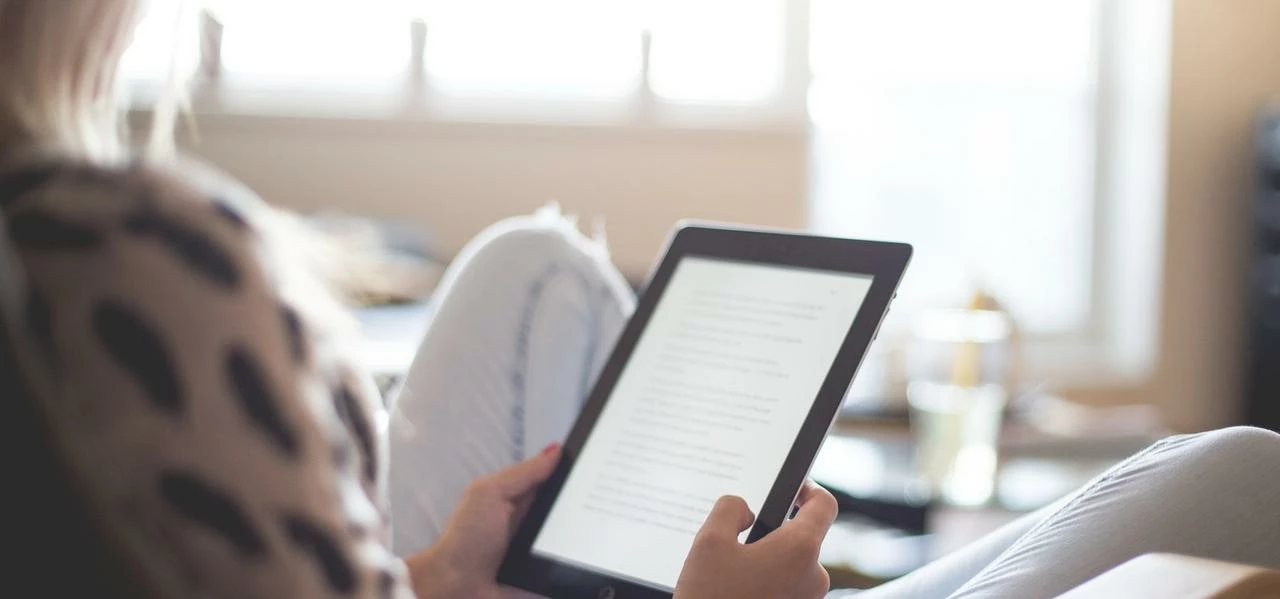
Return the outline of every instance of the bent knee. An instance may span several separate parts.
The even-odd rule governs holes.
[[[1166,464],[1181,476],[1189,476],[1203,481],[1210,481],[1223,474],[1230,476],[1238,472],[1280,469],[1280,434],[1255,427],[1237,426],[1202,433],[1169,437],[1158,443],[1144,462]],[[1239,466],[1246,466],[1246,470],[1240,470]]]
[[[590,239],[579,231],[573,221],[562,216],[553,208],[546,208],[534,214],[504,219],[488,227],[466,246],[450,267],[441,288],[468,301],[481,298],[508,297],[516,300],[536,290],[540,297],[555,297],[560,303],[589,305],[601,309],[609,307],[619,314],[629,313],[634,301],[629,284],[610,261],[603,243]]]
[[[1280,435],[1275,432],[1255,427],[1237,426],[1216,430],[1201,434],[1199,441],[1205,446],[1206,450],[1241,460],[1265,460],[1280,464]]]
[[[552,209],[544,209],[535,214],[507,218],[488,227],[471,242],[459,258],[487,266],[511,270],[537,269],[547,265],[561,265],[579,269],[594,268],[607,261],[607,251],[602,244],[588,238],[579,231],[573,222]]]

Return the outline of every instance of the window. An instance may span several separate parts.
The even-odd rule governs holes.
[[[224,25],[221,42],[221,74],[229,79],[279,87],[321,82],[345,85],[400,81],[409,70],[411,50],[408,23],[402,12],[394,10],[384,2],[361,2],[357,11],[355,2],[231,0],[215,3],[217,17]]]
[[[647,97],[660,104],[770,108],[783,98],[784,32],[787,0],[389,0],[358,3],[340,0],[209,0],[211,12],[221,24],[220,40],[208,50],[218,56],[204,58],[206,64],[216,63],[208,88],[267,90],[323,89],[336,93],[417,88],[416,92],[444,99],[499,100],[634,104]],[[166,66],[173,19],[171,10],[160,9],[148,17],[128,58],[133,79],[158,79]]]
[[[811,57],[814,75],[809,101],[814,128],[815,194],[812,225],[823,232],[910,241],[918,250],[895,311],[909,314],[911,306],[966,305],[968,296],[979,286],[1001,299],[1028,333],[1041,336],[1077,333],[1089,326],[1092,314],[1097,80],[1096,56],[1097,6],[1089,0],[814,0]]]
[[[126,81],[153,83],[165,80],[171,67],[175,66],[186,74],[195,68],[199,59],[198,46],[194,41],[198,39],[197,22],[188,14],[183,14],[180,4],[172,2],[154,2],[135,32],[134,42],[123,56],[120,68]]]
[[[696,3],[683,0],[657,0],[652,3],[653,52],[649,83],[659,97],[680,101],[719,103],[741,103],[764,102],[777,95],[782,89],[785,48],[783,36],[786,17],[784,2],[765,0],[704,0]]]
[[[442,3],[426,12],[428,32],[424,65],[431,85],[443,93],[461,96],[512,96],[534,98],[593,100],[615,100],[630,97],[641,86],[643,21],[638,18],[636,7],[623,2],[591,0],[551,0],[539,2],[508,2],[500,0],[475,0],[463,2]],[[504,15],[495,21],[494,14]]]

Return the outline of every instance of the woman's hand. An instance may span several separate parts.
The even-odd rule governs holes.
[[[521,592],[499,586],[496,581],[497,571],[516,528],[526,512],[538,486],[552,474],[560,456],[559,445],[551,445],[534,457],[471,483],[462,497],[443,534],[435,545],[406,559],[414,589],[421,599],[493,599],[528,596]]]
[[[675,589],[675,599],[817,599],[828,593],[830,582],[828,574],[818,561],[820,546],[837,514],[837,503],[830,493],[810,482],[800,491],[798,514],[778,529],[756,542],[748,545],[739,542],[738,535],[751,526],[754,516],[740,497],[724,497],[718,501],[696,537]]]

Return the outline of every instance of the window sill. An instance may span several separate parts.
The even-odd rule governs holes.
[[[622,98],[594,100],[472,97],[417,91],[415,87],[382,82],[346,87],[331,83],[300,82],[287,84],[250,81],[222,81],[196,86],[189,99],[190,113],[200,122],[228,124],[359,127],[465,127],[488,126],[560,129],[564,130],[683,133],[808,135],[809,124],[802,105],[797,109],[778,100],[756,105],[709,105],[661,101],[639,92]],[[130,113],[144,118],[162,95],[159,86],[134,85]]]

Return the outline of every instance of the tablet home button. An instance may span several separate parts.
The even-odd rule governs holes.
[[[616,593],[614,587],[610,586],[605,587],[601,588],[598,594],[598,599],[615,599]]]

